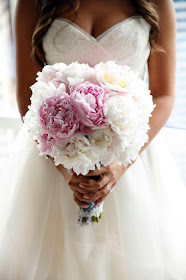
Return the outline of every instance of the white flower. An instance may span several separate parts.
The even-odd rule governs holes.
[[[135,77],[136,79],[137,75],[126,65],[119,65],[114,62],[116,61],[108,61],[105,63],[102,62],[98,64],[95,67],[96,72],[98,81],[100,82],[102,87],[106,89],[109,93],[110,89],[111,91],[122,92],[127,92],[128,88],[128,84],[129,84],[131,79]]]
[[[56,165],[62,164],[69,169],[73,169],[78,176],[80,173],[84,175],[88,173],[90,169],[91,170],[95,170],[96,167],[99,168],[102,161],[102,157],[106,155],[109,151],[112,141],[112,134],[111,130],[107,128],[108,129],[100,129],[94,132],[87,136],[82,135],[81,133],[77,133],[72,136],[68,143],[65,147],[57,144],[55,144],[52,151],[52,155],[54,158]]]
[[[81,64],[76,61],[77,62],[73,62],[67,66],[63,72],[64,75],[67,79],[69,84],[69,88],[70,88],[75,85],[81,83],[85,81],[89,81],[91,82],[98,83],[96,79],[96,74],[95,69],[91,67],[87,64],[83,63]],[[60,79],[60,75],[58,72],[58,76]]]
[[[52,79],[57,77],[56,73],[57,74],[59,72],[64,72],[64,71],[67,66],[65,63],[56,63],[53,65],[45,65],[42,70],[41,72],[37,72],[37,76],[39,76],[35,79],[39,82],[42,82],[47,83],[52,80]]]
[[[109,157],[113,160],[117,160],[119,164],[124,164],[125,166],[133,161],[137,159],[139,152],[141,148],[148,140],[148,135],[147,133],[149,129],[149,118],[155,106],[152,101],[152,96],[150,95],[150,91],[146,88],[144,82],[135,84],[133,80],[133,87],[131,87],[131,94],[129,93],[125,95],[111,96],[107,102],[108,109],[107,114],[107,118],[113,132],[112,139],[112,149],[110,149],[110,154],[108,154],[102,159],[103,164],[108,164]],[[139,91],[135,88],[134,84],[138,86]],[[134,97],[132,96],[134,93]]]
[[[90,142],[91,146],[95,147],[97,149],[98,153],[97,155],[100,159],[101,162],[101,157],[105,155],[107,153],[111,146],[112,142],[112,132],[110,128],[108,127],[104,127],[106,128],[95,130],[94,131],[94,132],[87,136]]]
[[[62,147],[56,144],[54,145],[52,153],[53,156],[55,161],[55,165],[63,164],[66,168],[71,169],[73,168],[74,171],[78,176],[80,173],[84,175],[88,173],[90,169],[91,170],[95,170],[95,164],[99,165],[99,160],[97,156],[98,155],[96,147],[92,146],[91,145],[89,140],[85,136],[80,133],[76,133],[78,134],[73,135],[70,140],[68,144],[62,149]]]
[[[75,78],[86,79],[94,74],[95,72],[94,68],[90,67],[88,64],[82,63],[81,64],[76,61],[77,62],[73,62],[66,67],[64,73],[66,76],[67,77]]]
[[[137,124],[137,118],[136,120],[137,112],[137,105],[133,98],[129,95],[127,94],[125,95],[118,95],[110,97],[107,102],[107,112],[106,117],[108,121],[108,122],[111,126],[112,130],[116,132],[118,134],[123,134],[127,136],[128,137],[130,137],[131,132],[134,130]]]

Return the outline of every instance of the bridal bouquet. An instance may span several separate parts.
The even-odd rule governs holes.
[[[100,63],[91,68],[88,64],[74,62],[68,65],[64,63],[57,63],[53,65],[45,65],[41,71],[37,73],[36,82],[30,87],[32,91],[31,103],[25,116],[24,120],[33,139],[37,141],[37,146],[42,157],[48,155],[54,158],[55,166],[62,164],[65,168],[72,169],[77,175],[81,174],[86,175],[90,170],[94,170],[102,165],[106,166],[116,159],[119,164],[127,165],[135,161],[141,148],[148,140],[149,118],[155,106],[146,84],[126,65],[120,65],[113,61],[108,61],[105,63]],[[91,224],[99,219],[103,210],[103,202],[96,206],[94,202],[90,202],[88,208],[84,208],[78,207],[78,222],[80,225]]]

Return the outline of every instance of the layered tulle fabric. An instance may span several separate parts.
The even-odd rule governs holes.
[[[1,202],[0,221],[0,279],[7,280],[60,280],[83,279],[114,280],[144,280],[148,279],[157,280],[186,280],[186,191],[180,178],[177,169],[173,160],[167,151],[161,137],[157,136],[142,153],[139,158],[125,173],[114,188],[114,192],[110,193],[104,201],[104,211],[100,223],[81,228],[77,226],[77,206],[73,200],[73,194],[63,177],[51,161],[39,156],[36,144],[31,138],[23,125],[14,144],[11,161],[7,168],[8,178],[1,184],[0,193]]]

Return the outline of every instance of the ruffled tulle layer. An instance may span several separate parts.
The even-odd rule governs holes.
[[[77,227],[77,206],[73,199],[73,193],[62,176],[51,161],[39,156],[35,142],[31,139],[23,125],[14,144],[12,157],[6,167],[6,173],[0,187],[0,279],[5,280],[94,280],[150,280],[186,280],[186,190],[181,180],[173,159],[167,151],[160,136],[156,137],[142,153],[139,158],[125,173],[114,188],[114,192],[110,193],[104,201],[104,211],[100,222],[95,224],[91,227]]]

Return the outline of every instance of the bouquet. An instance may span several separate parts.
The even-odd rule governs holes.
[[[91,170],[99,169],[101,165],[108,166],[114,159],[120,164],[128,165],[137,159],[139,151],[146,141],[148,143],[149,118],[155,106],[153,103],[152,96],[144,81],[126,65],[120,65],[115,62],[110,60],[105,63],[102,62],[92,67],[84,63],[73,62],[67,66],[65,63],[57,63],[53,65],[45,65],[41,72],[37,73],[36,82],[30,87],[32,91],[31,104],[27,107],[29,109],[24,117],[24,121],[33,139],[37,141],[37,146],[42,157],[48,155],[53,158],[56,166],[62,164],[65,168],[72,169],[78,175],[80,174],[85,175]],[[96,206],[94,202],[90,202],[88,208],[78,207],[78,219],[77,223],[81,225],[90,225],[99,220],[103,211],[103,202]]]

